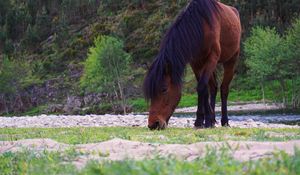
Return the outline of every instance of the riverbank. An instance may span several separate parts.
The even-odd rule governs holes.
[[[0,117],[0,128],[50,128],[73,127],[146,127],[147,123],[148,115],[106,115],[86,115],[82,116],[72,115],[44,115],[28,117],[29,116],[19,117]],[[275,122],[270,122],[263,117],[255,116],[243,116],[238,118],[235,120],[231,119],[230,123],[231,127],[246,128],[300,128],[300,126],[293,125],[279,124]],[[169,123],[169,127],[186,128],[192,128],[196,117],[190,116],[192,117],[171,117]],[[274,119],[284,121],[290,117],[278,116]],[[300,120],[300,116],[298,115],[292,117],[295,120]],[[220,127],[220,123],[217,123],[216,127]],[[219,120],[219,118],[216,119]]]
[[[44,114],[36,116],[25,116],[19,117],[15,116],[11,117],[0,117],[0,128],[49,128],[72,127],[143,127],[147,127],[147,113],[143,113],[142,115],[137,114],[119,115],[113,115],[109,114],[103,115],[46,115]],[[291,128],[300,127],[300,126],[294,126],[283,124],[292,121],[300,121],[300,115],[291,115],[287,116],[283,114],[274,114],[269,116],[259,115],[234,115],[234,113],[238,112],[276,111],[277,110],[283,109],[283,105],[279,104],[269,104],[255,103],[245,104],[237,103],[235,104],[231,104],[228,108],[229,112],[233,113],[229,118],[231,127],[246,128]],[[192,107],[190,108],[181,108],[176,110],[174,116],[170,118],[169,127],[186,128],[192,128],[196,117],[195,114],[197,107]],[[220,107],[216,106],[216,112],[220,112]],[[217,123],[216,127],[220,127],[220,123]],[[217,120],[220,120],[220,116],[217,116]]]

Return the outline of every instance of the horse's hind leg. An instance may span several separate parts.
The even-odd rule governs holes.
[[[230,61],[223,64],[224,70],[223,81],[221,87],[221,95],[222,111],[222,115],[221,122],[222,126],[229,126],[228,114],[227,109],[227,103],[229,91],[229,86],[233,78],[235,69],[235,65],[237,61],[238,55],[239,57],[239,52],[235,54],[235,55]]]

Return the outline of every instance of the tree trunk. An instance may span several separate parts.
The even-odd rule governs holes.
[[[4,106],[3,107],[5,111],[6,115],[7,114],[9,113],[7,105],[5,98],[5,95],[3,94],[1,94],[1,102],[2,100],[1,104],[2,102]]]
[[[261,88],[263,100],[263,104],[266,105],[265,96],[265,92],[263,83],[261,83]]]
[[[287,104],[285,96],[285,83],[282,79],[280,82],[281,89],[282,101],[285,107],[287,106]]]
[[[120,81],[118,81],[118,85],[121,99],[122,103],[122,105],[124,114],[125,116],[127,112],[126,111],[126,100],[124,95],[122,86],[121,85]]]
[[[295,86],[295,82],[292,78],[292,95],[291,102],[292,108],[294,108],[295,110],[296,106],[296,97]]]

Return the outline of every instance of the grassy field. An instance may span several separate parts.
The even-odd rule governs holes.
[[[53,152],[47,152],[35,153],[27,151],[16,153],[7,153],[0,155],[0,169],[1,175],[22,174],[38,175],[43,174],[51,175],[54,174],[90,175],[109,174],[117,175],[121,174],[136,175],[143,174],[152,175],[163,174],[161,175],[174,174],[182,175],[189,174],[204,174],[208,175],[221,174],[237,174],[235,175],[248,174],[262,175],[269,174],[287,174],[296,175],[300,173],[300,150],[296,151],[294,156],[289,156],[284,153],[275,153],[272,157],[262,159],[255,161],[240,162],[233,159],[228,152],[229,151],[224,150],[217,154],[215,150],[212,150],[207,153],[205,157],[190,162],[186,161],[181,161],[171,157],[169,158],[158,158],[151,160],[136,161],[130,160],[109,162],[111,161],[104,161],[100,162],[96,161],[89,161],[85,167],[81,169],[76,168],[72,162],[76,162],[77,152],[68,151],[63,153]]]
[[[259,90],[253,89],[255,90],[239,91],[231,91],[229,98],[229,101],[234,102],[247,102],[260,101],[262,100],[261,95]],[[181,108],[184,107],[190,107],[197,106],[197,95],[196,93],[194,94],[187,94],[183,95],[180,102],[178,106]],[[129,104],[134,108],[132,109],[136,112],[142,112],[147,111],[148,107],[148,105],[143,98],[136,98],[138,99],[133,99],[129,101]],[[217,102],[220,101],[220,97],[218,93],[217,100]],[[270,97],[272,96],[271,92],[270,91],[268,92]],[[271,101],[275,101],[275,99],[271,99]]]
[[[135,141],[158,143],[168,143],[187,144],[205,141],[225,141],[230,140],[253,141],[283,141],[300,139],[300,131],[298,128],[294,129],[257,129],[253,128],[249,129],[233,128],[221,128],[201,130],[196,130],[188,128],[185,129],[181,128],[169,128],[163,131],[151,131],[146,128],[135,128],[113,127],[106,127],[102,128],[51,128],[47,129],[29,128],[22,129],[8,128],[0,129],[0,141],[13,141],[22,139],[43,138],[50,138],[59,142],[70,144],[79,144],[99,142],[118,138]]]
[[[209,151],[205,157],[191,162],[184,161],[173,158],[158,158],[153,160],[135,161],[131,160],[121,161],[89,161],[85,167],[81,169],[77,169],[72,162],[77,161],[79,156],[84,153],[75,152],[74,150],[68,150],[64,152],[34,152],[26,150],[22,152],[14,153],[8,152],[0,155],[0,174],[6,175],[17,174],[29,174],[33,175],[46,174],[110,174],[147,174],[151,175],[162,174],[206,174],[210,175],[215,174],[300,174],[300,151],[296,151],[295,156],[289,156],[284,153],[276,153],[274,156],[256,161],[240,162],[233,159],[226,149],[218,153],[214,150]],[[43,138],[50,138],[62,143],[75,144],[94,143],[118,138],[136,141],[156,143],[169,143],[186,144],[205,141],[226,141],[230,140],[251,141],[283,141],[300,139],[300,129],[256,129],[220,128],[203,130],[199,130],[176,128],[172,128],[162,131],[150,131],[146,128],[103,127],[105,128],[52,128],[48,129],[32,128],[17,129],[15,128],[4,128],[0,129],[0,141],[13,141],[22,139]]]
[[[228,99],[229,103],[232,102],[244,102],[263,101],[262,90],[261,92],[261,87],[251,85],[247,86],[247,79],[241,78],[233,82],[233,88],[231,88]],[[183,95],[179,104],[179,107],[188,107],[197,106],[197,94],[195,90],[190,86],[194,87],[196,83],[192,81],[194,83],[188,83],[184,84],[183,90],[186,90],[186,92],[184,91]],[[278,82],[274,81],[268,84],[265,88],[265,100],[271,102],[282,102],[282,94],[278,92],[280,92],[280,86]],[[143,98],[133,99],[129,100],[129,104],[133,107],[134,112],[142,112],[147,111],[148,105]],[[292,97],[292,90],[291,83],[290,80],[287,84],[287,89],[284,95],[287,100],[291,101]],[[187,79],[194,79],[192,74],[189,72]],[[217,99],[217,103],[220,102],[220,93],[218,93]]]

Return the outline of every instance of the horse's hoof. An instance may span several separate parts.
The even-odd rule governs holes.
[[[221,127],[230,128],[232,127],[228,124],[230,123],[226,123],[221,125],[223,126]]]
[[[202,122],[195,122],[194,127],[194,129],[198,130],[199,129],[204,129],[205,127],[204,123]]]
[[[215,128],[215,125],[213,124],[205,124],[205,128],[207,129],[211,128]]]
[[[204,125],[200,126],[194,126],[193,129],[198,130],[204,129]]]

